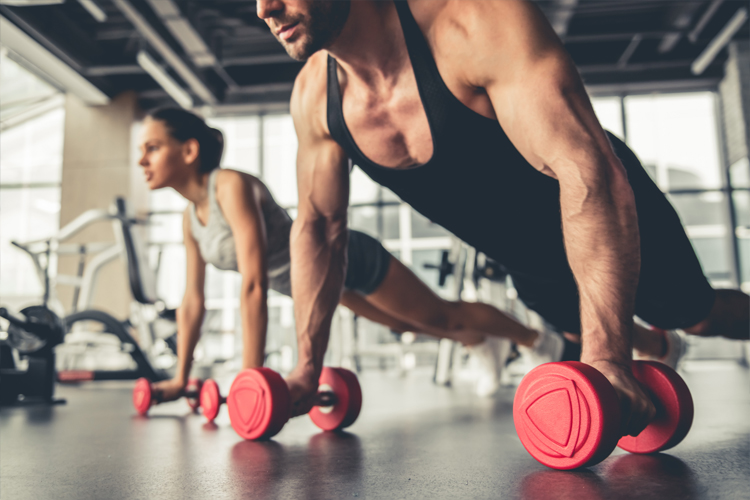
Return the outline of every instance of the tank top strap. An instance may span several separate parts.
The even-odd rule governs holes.
[[[395,0],[394,4],[398,14],[407,49],[414,73],[420,97],[424,107],[431,128],[434,134],[438,132],[439,128],[450,120],[450,112],[448,106],[455,98],[445,84],[439,72],[430,48],[420,28],[412,14],[406,0]],[[435,141],[434,148],[438,147],[442,141]]]
[[[220,168],[215,168],[209,175],[208,184],[209,210],[209,224],[218,224],[225,225],[227,224],[222,211],[218,203],[216,193],[216,179]]]

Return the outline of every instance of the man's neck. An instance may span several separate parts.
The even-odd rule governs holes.
[[[408,61],[408,55],[398,14],[393,2],[361,0],[351,2],[351,9],[346,24],[338,38],[327,50],[337,61],[348,76],[358,78],[369,84],[373,85],[398,78]]]

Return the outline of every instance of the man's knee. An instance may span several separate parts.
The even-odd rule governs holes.
[[[692,326],[683,330],[689,334],[706,337],[719,336],[735,339],[750,339],[749,313],[750,309],[750,297],[746,294],[739,290],[721,289],[716,291],[716,298],[708,317]]]

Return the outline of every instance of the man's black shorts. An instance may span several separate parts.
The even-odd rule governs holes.
[[[617,155],[624,164],[635,195],[641,242],[641,270],[636,297],[635,313],[638,317],[652,325],[663,329],[684,328],[695,325],[707,317],[713,305],[715,293],[705,277],[695,253],[677,214],[667,199],[646,173],[636,156],[622,141],[611,135],[610,139]],[[568,272],[555,276],[538,277],[527,274],[511,274],[520,299],[531,309],[540,314],[547,322],[560,331],[580,333],[580,318],[578,289],[572,273],[568,267]]]

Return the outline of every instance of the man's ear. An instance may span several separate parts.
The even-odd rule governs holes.
[[[199,160],[200,150],[200,144],[195,138],[191,138],[184,142],[182,146],[182,150],[183,158],[186,164],[189,165]]]

